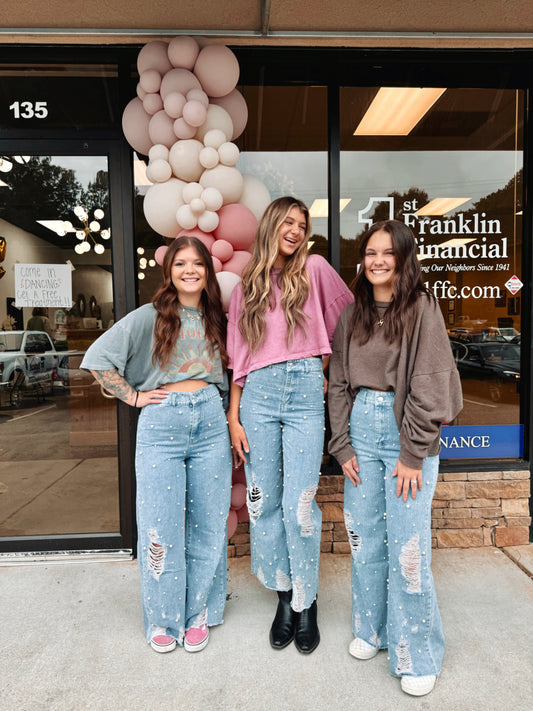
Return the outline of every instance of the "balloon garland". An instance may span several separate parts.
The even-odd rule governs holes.
[[[137,61],[139,80],[136,97],[128,103],[123,113],[122,124],[124,135],[134,150],[149,159],[146,174],[152,184],[144,197],[143,208],[147,222],[154,231],[169,239],[190,233],[203,240],[211,253],[226,310],[233,289],[248,262],[258,220],[271,199],[268,189],[257,177],[241,174],[238,168],[239,150],[234,141],[244,131],[248,117],[247,103],[236,87],[239,77],[239,65],[236,57],[228,47],[187,36],[176,36],[170,42],[156,41],[148,43],[140,50]],[[155,259],[160,265],[167,247],[156,249]]]

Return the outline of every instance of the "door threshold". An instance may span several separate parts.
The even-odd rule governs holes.
[[[66,563],[98,563],[124,561],[133,559],[133,553],[131,549],[110,549],[108,550],[87,550],[20,552],[12,553],[0,553],[0,567],[4,566],[23,565],[33,565],[43,563],[49,564]]]

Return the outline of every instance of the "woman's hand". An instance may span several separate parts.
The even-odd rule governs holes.
[[[403,491],[403,501],[406,502],[409,494],[409,488],[411,488],[412,499],[416,499],[417,490],[422,490],[422,469],[414,469],[402,464],[399,459],[392,474],[392,477],[397,477],[397,482],[396,493],[397,497],[401,496]]]
[[[247,461],[246,456],[250,451],[245,432],[243,427],[238,419],[230,418],[228,416],[228,425],[231,439],[233,464],[236,469]]]
[[[158,388],[148,391],[138,391],[138,395],[136,397],[136,405],[134,400],[133,404],[138,408],[144,407],[150,404],[160,404],[167,397],[169,393],[166,389],[162,388]]]
[[[359,476],[359,468],[356,456],[355,455],[342,465],[342,469],[344,474],[352,483],[355,487],[359,484],[361,484],[361,480]]]

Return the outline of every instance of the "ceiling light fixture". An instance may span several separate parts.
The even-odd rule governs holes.
[[[445,91],[445,88],[388,87],[382,87],[378,91],[372,102],[355,131],[353,135],[377,136],[390,135],[408,135]]]

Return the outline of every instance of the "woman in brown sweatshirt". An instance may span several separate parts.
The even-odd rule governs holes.
[[[344,512],[352,559],[353,640],[349,652],[358,659],[369,659],[387,647],[391,674],[400,677],[402,690],[417,697],[431,692],[440,671],[445,643],[431,570],[431,503],[437,480],[440,431],[443,422],[450,422],[462,409],[461,385],[437,300],[424,288],[416,254],[416,241],[409,227],[396,220],[375,223],[362,238],[360,269],[353,283],[355,302],[343,309],[336,329],[331,359],[328,398],[332,436],[328,450],[338,459],[345,475]]]

